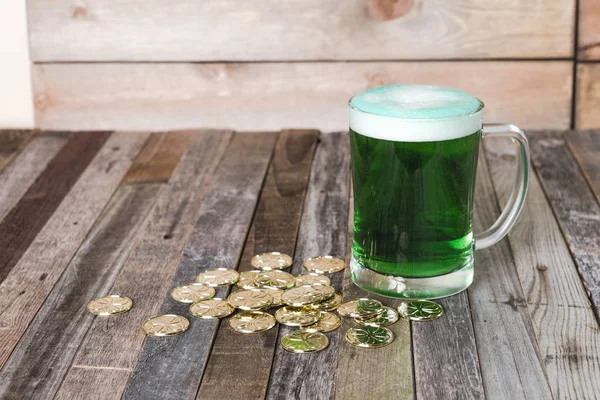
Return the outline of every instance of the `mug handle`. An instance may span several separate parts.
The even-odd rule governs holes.
[[[529,150],[528,141],[523,131],[515,125],[507,124],[484,124],[482,132],[482,137],[510,137],[519,147],[519,153],[517,157],[517,173],[516,182],[506,206],[497,220],[490,228],[483,232],[475,235],[475,249],[477,250],[489,247],[504,238],[516,221],[524,203],[528,187],[530,155]]]

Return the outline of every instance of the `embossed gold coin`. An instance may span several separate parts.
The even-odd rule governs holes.
[[[330,299],[316,303],[311,304],[311,306],[322,311],[332,311],[337,309],[342,303],[342,295],[336,292]]]
[[[373,317],[363,318],[354,318],[357,323],[361,325],[376,326],[388,326],[393,324],[397,322],[399,318],[398,312],[394,309],[390,307],[384,306],[384,309],[382,313]]]
[[[336,293],[334,288],[330,286],[324,285],[313,285],[314,290],[318,293],[319,293],[322,298],[320,302],[329,300],[334,297]]]
[[[311,325],[319,321],[321,314],[318,310],[307,307],[300,307],[286,306],[276,310],[275,317],[278,322],[284,325],[291,326],[304,326]]]
[[[239,275],[237,271],[225,268],[217,268],[202,272],[197,276],[196,281],[205,285],[214,287],[221,286],[231,285],[236,283],[239,279]]]
[[[394,341],[394,335],[392,331],[384,327],[362,326],[355,328],[351,328],[346,332],[345,339],[351,344],[357,347],[368,348],[374,348],[386,346]]]
[[[271,307],[275,307],[280,306],[285,304],[282,299],[282,294],[283,296],[284,291],[279,289],[274,289],[267,288],[263,289],[265,290],[272,296],[273,300]]]
[[[295,277],[289,273],[279,270],[270,270],[266,271],[263,271],[257,274],[255,280],[263,287],[278,289],[287,289],[291,288],[295,286]]]
[[[329,341],[326,335],[320,332],[310,331],[295,331],[288,334],[282,338],[281,343],[282,348],[287,351],[297,353],[309,353],[323,350],[328,347]]]
[[[162,337],[169,336],[173,336],[184,332],[189,329],[190,324],[189,320],[185,317],[173,314],[166,314],[153,317],[149,319],[144,323],[142,328],[148,336]]]
[[[312,286],[301,286],[292,288],[285,291],[282,296],[282,300],[287,304],[293,306],[301,306],[306,305],[317,302],[323,300],[323,295]]]
[[[127,297],[115,295],[111,295],[99,298],[90,301],[87,305],[87,310],[94,315],[107,316],[115,315],[127,312],[133,307],[133,303],[131,299]]]
[[[229,315],[235,311],[234,307],[231,306],[226,300],[219,298],[212,298],[214,299],[205,300],[195,303],[190,306],[190,312],[193,317],[203,319],[215,319],[225,317]]]
[[[230,295],[227,300],[231,306],[243,310],[256,310],[268,307],[273,303],[273,299],[266,289],[249,289],[235,292]]]
[[[315,273],[311,273],[307,274],[301,275],[295,277],[297,287],[298,286],[309,285],[324,285],[331,286],[331,281],[327,276]]]
[[[292,265],[293,261],[289,255],[278,252],[270,252],[266,253],[260,254],[254,256],[251,260],[251,265],[256,268],[263,270],[267,270],[282,269],[286,268]]]
[[[344,260],[331,256],[320,256],[316,257],[310,258],[304,261],[304,268],[309,271],[320,274],[329,273],[333,273],[341,271],[345,268],[345,264]]]
[[[444,311],[440,304],[432,301],[424,300],[417,300],[411,301],[404,302],[398,306],[398,312],[402,318],[417,321],[427,321],[436,319],[443,315]]]
[[[308,326],[304,329],[313,329],[317,331],[324,332],[329,332],[335,330],[341,326],[341,319],[336,315],[332,313],[328,312],[321,312],[321,316],[319,320],[314,324]]]
[[[249,271],[244,271],[239,274],[239,278],[236,284],[236,286],[246,289],[257,289],[261,287],[260,283],[256,281],[257,275],[263,271],[260,270],[253,270]]]
[[[209,299],[215,296],[215,289],[213,288],[197,282],[188,284],[179,286],[175,288],[171,291],[171,296],[175,301],[183,303],[194,303],[203,300]]]
[[[382,303],[376,300],[365,298],[359,298],[342,304],[338,307],[337,311],[341,316],[366,318],[375,316],[382,312],[383,308]]]
[[[232,329],[240,333],[259,333],[270,329],[275,326],[276,322],[275,318],[269,313],[257,311],[248,311],[237,314],[230,318],[229,322]]]

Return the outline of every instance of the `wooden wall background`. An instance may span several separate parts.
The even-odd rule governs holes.
[[[485,100],[487,122],[512,122],[526,128],[564,129],[600,127],[600,0],[592,0],[384,0],[181,0],[176,2],[119,0],[28,0],[28,11],[37,127],[50,129],[172,129],[196,127],[277,130],[283,127],[318,128],[326,131],[347,129],[346,101],[355,93],[372,86],[389,83],[429,83],[459,87]]]

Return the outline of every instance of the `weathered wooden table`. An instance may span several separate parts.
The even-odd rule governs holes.
[[[238,335],[225,322],[192,320],[190,331],[172,338],[146,338],[140,328],[146,318],[164,311],[188,315],[187,307],[169,299],[170,288],[192,280],[202,270],[216,266],[249,270],[252,254],[276,250],[295,255],[294,274],[300,272],[303,258],[326,254],[349,257],[350,165],[348,137],[345,133],[318,134],[314,131],[285,131],[278,133],[187,132],[163,133],[63,133],[1,132],[0,137],[0,367],[0,399],[116,399],[170,398],[177,399],[436,399],[450,398],[529,399],[588,399],[600,396],[600,206],[600,132],[535,132],[530,134],[534,166],[526,206],[515,228],[501,243],[476,253],[476,279],[467,292],[442,300],[446,315],[433,322],[411,323],[401,321],[391,327],[397,338],[390,346],[376,350],[357,349],[344,342],[342,334],[348,326],[328,334],[331,346],[323,352],[307,355],[288,354],[277,345],[280,337],[291,329],[281,326],[257,335]],[[475,230],[490,226],[509,195],[514,175],[512,145],[506,141],[485,140],[486,150],[478,171]],[[110,293],[130,296],[136,304],[130,313],[111,318],[93,317],[84,307],[90,299]],[[348,299],[364,294],[350,282],[347,271],[332,276],[333,285]]]

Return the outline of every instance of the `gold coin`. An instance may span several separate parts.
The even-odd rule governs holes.
[[[329,300],[333,298],[336,293],[334,288],[330,286],[322,285],[316,285],[312,286],[316,292],[320,294],[322,296],[322,300],[320,300],[320,302]]]
[[[272,296],[273,300],[271,307],[275,307],[280,306],[285,304],[282,299],[282,295],[285,291],[278,289],[274,289],[266,288],[263,290],[265,290]]]
[[[345,264],[344,260],[331,256],[320,256],[316,257],[310,258],[304,261],[304,268],[309,271],[320,274],[329,273],[333,273],[341,271],[345,268]]]
[[[232,293],[227,300],[229,304],[233,307],[245,310],[256,310],[268,307],[273,303],[273,298],[266,290],[260,289],[250,289],[248,290],[243,290]]]
[[[327,300],[316,303],[311,304],[311,306],[322,311],[332,311],[338,308],[342,303],[342,297],[338,292],[334,293],[333,297]]]
[[[265,253],[254,256],[251,260],[251,265],[256,268],[263,270],[267,270],[282,269],[286,268],[292,265],[293,261],[289,255],[278,252],[268,252],[270,253]]]
[[[239,287],[246,289],[257,289],[261,287],[260,283],[256,282],[256,276],[263,271],[257,270],[253,270],[249,271],[244,271],[239,274],[239,278],[236,284]]]
[[[328,312],[321,312],[321,317],[317,323],[308,326],[304,329],[313,329],[317,331],[324,332],[329,332],[334,330],[340,327],[341,323],[341,319],[336,315],[332,313]]]
[[[342,304],[337,308],[338,313],[342,316],[355,317],[359,317],[363,318],[372,317],[377,315],[383,310],[383,306],[381,302],[374,300],[366,298],[360,298]]]
[[[328,347],[329,341],[328,337],[321,332],[309,331],[294,331],[283,337],[281,341],[281,346],[287,351],[297,353],[309,353],[323,350]]]
[[[385,327],[365,326],[354,328],[350,328],[345,335],[345,339],[351,344],[357,347],[368,348],[375,348],[384,346],[390,344],[394,339],[394,335],[392,331]]]
[[[382,313],[373,317],[363,318],[355,318],[355,322],[361,325],[376,326],[388,326],[393,324],[397,322],[399,317],[398,312],[390,307],[384,306],[384,309]]]
[[[314,273],[308,273],[310,274],[300,275],[295,278],[297,286],[310,285],[325,285],[330,286],[331,282],[328,277],[320,274]]]
[[[215,289],[213,288],[197,282],[188,284],[179,286],[175,288],[171,291],[171,296],[175,301],[183,303],[194,303],[203,300],[209,299],[215,296]]]
[[[239,279],[239,275],[237,271],[225,268],[217,268],[215,269],[207,270],[201,273],[196,277],[196,281],[205,285],[213,287],[231,285],[236,283]]]
[[[225,300],[220,298],[212,298],[214,299],[205,300],[195,303],[190,306],[190,312],[193,317],[203,319],[215,319],[225,317],[233,313],[235,309]]]
[[[287,289],[291,288],[295,286],[295,277],[289,273],[279,270],[269,270],[258,273],[255,279],[259,284],[263,287],[278,289]]]
[[[144,323],[142,328],[148,336],[163,337],[176,335],[184,332],[189,329],[190,324],[189,320],[182,316],[171,314],[166,314],[153,317],[149,319]]]
[[[438,318],[444,314],[444,310],[440,304],[432,301],[424,300],[416,300],[412,301],[404,302],[398,307],[399,315],[405,319],[416,321],[429,321]]]
[[[287,304],[293,306],[301,306],[306,305],[317,302],[323,300],[323,296],[320,292],[316,290],[314,286],[300,286],[289,289],[284,292],[282,296],[282,300]]]
[[[275,318],[269,313],[258,311],[248,311],[237,314],[230,318],[229,322],[232,329],[240,333],[259,333],[270,329],[275,326],[276,322]]]
[[[307,307],[300,307],[286,306],[276,310],[275,317],[278,322],[284,325],[291,326],[304,326],[311,325],[319,321],[321,315],[318,310]]]
[[[87,310],[94,315],[105,316],[115,315],[127,312],[133,307],[133,303],[131,299],[127,297],[115,295],[111,295],[99,298],[90,301],[87,305]]]

